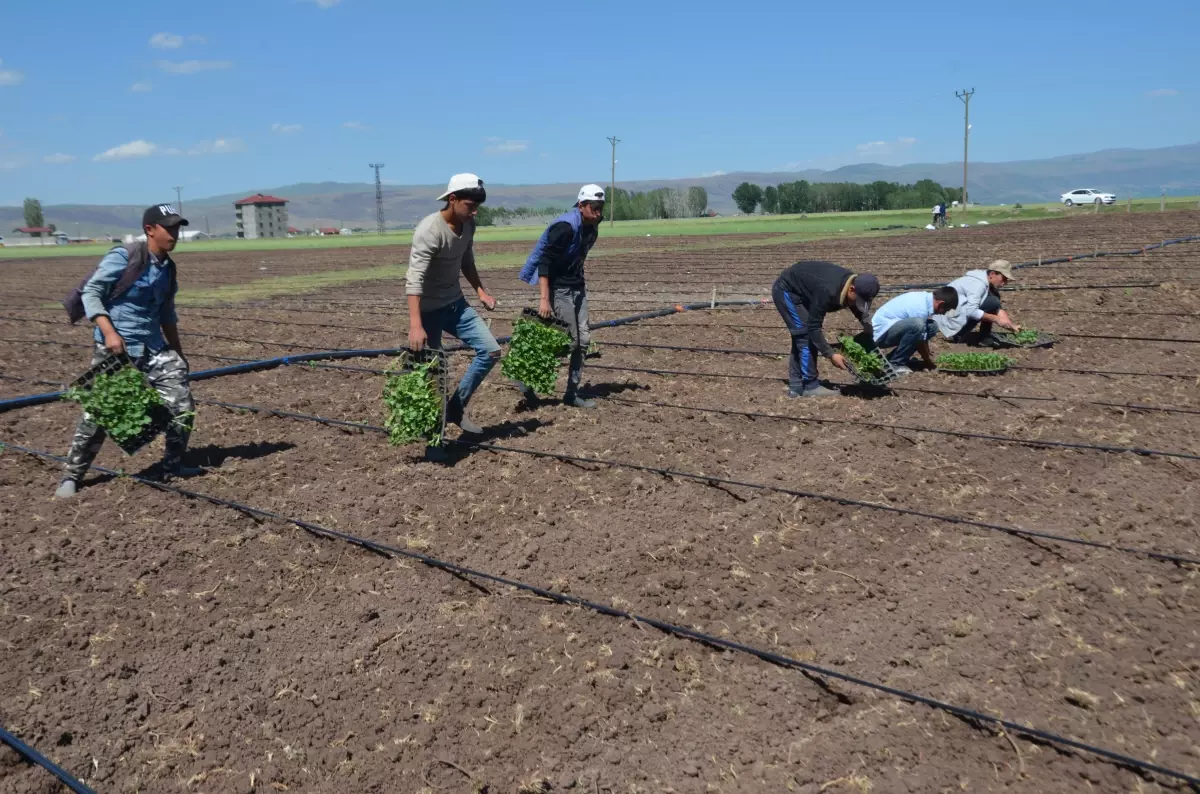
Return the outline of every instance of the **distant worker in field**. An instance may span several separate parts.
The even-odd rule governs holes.
[[[475,263],[473,244],[478,208],[487,200],[483,181],[474,174],[462,173],[451,177],[445,192],[436,199],[445,202],[443,208],[425,217],[414,230],[409,265],[405,280],[409,317],[409,346],[414,352],[429,348],[441,350],[443,331],[472,347],[476,354],[447,405],[446,420],[459,426],[467,434],[480,434],[483,430],[466,416],[466,407],[472,395],[500,358],[501,348],[488,327],[466,300],[460,285],[460,274],[474,287],[481,304],[491,312],[497,302],[484,288]]]
[[[917,291],[904,293],[891,299],[874,312],[872,319],[873,336],[876,346],[881,349],[893,348],[888,358],[900,376],[912,373],[909,363],[914,352],[918,352],[928,368],[934,368],[934,360],[928,343],[937,333],[938,327],[933,317],[946,315],[958,307],[958,294],[952,287],[944,286],[931,292]]]
[[[1007,260],[995,260],[984,269],[972,270],[947,285],[956,291],[958,296],[958,310],[952,315],[939,316],[935,319],[943,335],[950,341],[976,346],[995,347],[999,344],[992,335],[993,324],[1012,331],[1020,331],[1019,327],[1002,307],[999,291],[1013,279],[1012,265]]]
[[[103,258],[91,276],[63,302],[72,324],[85,316],[94,324],[93,367],[111,356],[126,354],[147,377],[149,384],[159,393],[172,418],[165,431],[165,448],[159,476],[164,480],[201,473],[199,469],[182,467],[182,461],[194,423],[195,407],[189,384],[189,365],[182,352],[175,308],[177,285],[176,265],[170,256],[177,243],[181,226],[189,225],[169,203],[146,208],[141,219],[146,241],[113,248]],[[107,437],[106,433],[85,412],[78,424],[65,465],[64,475],[54,495],[59,498],[72,498]]]
[[[837,368],[846,369],[845,359],[830,346],[823,333],[823,323],[827,313],[848,307],[860,323],[866,335],[873,333],[869,315],[871,302],[879,292],[879,280],[871,273],[856,274],[847,269],[826,261],[800,261],[783,271],[773,285],[772,294],[777,309],[788,327],[792,340],[789,368],[789,397],[818,397],[833,396],[840,393],[820,385],[818,378],[817,355],[825,355]]]
[[[538,314],[544,318],[554,317],[567,324],[572,343],[564,405],[587,409],[595,408],[595,402],[581,397],[578,393],[585,358],[590,339],[587,296],[584,272],[586,257],[598,238],[598,226],[603,219],[605,193],[603,187],[589,183],[580,189],[574,207],[554,220],[540,236],[520,274],[522,281],[538,286],[540,292]],[[527,403],[536,404],[537,396],[533,389],[523,384],[518,385]]]
[[[940,201],[932,210],[933,216],[932,223],[935,227],[946,226],[946,215],[947,209],[944,201]]]

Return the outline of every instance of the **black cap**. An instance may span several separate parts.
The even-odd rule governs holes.
[[[876,276],[870,273],[856,274],[853,281],[856,295],[856,304],[859,311],[865,313],[869,311],[871,302],[879,293],[880,285]]]
[[[185,226],[189,225],[188,221],[180,216],[172,204],[163,204],[150,206],[144,211],[142,219],[142,226],[157,225],[168,227],[179,225]]]

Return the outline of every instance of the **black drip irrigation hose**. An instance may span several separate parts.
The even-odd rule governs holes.
[[[456,576],[467,577],[528,592],[559,604],[587,609],[598,614],[650,626],[664,633],[714,648],[742,653],[774,665],[857,686],[953,715],[973,726],[995,726],[1011,733],[1089,754],[1127,768],[1159,775],[1200,787],[1200,777],[1064,736],[850,674],[841,672],[736,641],[722,638],[673,623],[454,563],[407,549],[400,548],[257,507],[177,487],[93,465],[91,469],[107,474],[127,477],[135,482],[184,497],[235,510],[249,516],[288,523],[321,538],[341,541],[389,558],[404,557]],[[0,448],[7,447],[42,459],[62,461],[61,456],[19,446],[0,444]],[[505,452],[523,451],[486,444],[472,444],[468,446]],[[539,452],[542,456],[598,463],[590,459]]]
[[[711,485],[733,486],[860,508],[930,519],[955,525],[970,526],[1025,539],[1045,540],[1146,557],[1175,564],[1200,565],[1200,559],[1180,554],[1136,547],[1128,547],[1080,538],[996,524],[965,518],[888,505],[831,494],[826,494],[651,466],[629,462],[509,447],[480,442],[452,441],[467,447],[572,462],[635,470],[671,478],[684,479]],[[257,406],[216,401],[198,401],[232,410],[268,414],[273,416],[386,434],[385,428],[369,424],[310,415]]]
[[[6,744],[28,762],[41,767],[50,773],[76,794],[95,794],[95,792],[50,759],[3,727],[0,727],[0,743]]]

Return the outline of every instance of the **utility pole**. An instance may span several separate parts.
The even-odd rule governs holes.
[[[610,193],[609,199],[613,208],[611,221],[615,226],[616,218],[616,203],[615,180],[615,168],[616,158],[615,156],[616,146],[621,140],[615,136],[612,136],[607,139],[610,143],[612,147],[611,176]]]
[[[181,196],[182,186],[175,186],[174,189],[177,195],[177,210],[180,215],[184,214],[183,213],[183,208]]]
[[[962,92],[956,92],[956,97],[960,99],[964,105],[964,145],[962,201],[963,211],[966,211],[968,196],[967,192],[968,166],[968,146],[970,126],[969,119],[969,103],[975,92],[974,87],[968,91],[964,89]]]
[[[379,163],[375,164],[369,164],[369,167],[374,169],[375,174],[377,234],[383,235],[385,230],[385,223],[383,209],[383,202],[382,187],[380,173],[385,164]]]

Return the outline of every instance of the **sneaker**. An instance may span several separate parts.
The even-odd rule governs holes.
[[[204,473],[203,469],[196,467],[180,466],[169,468],[163,465],[157,479],[165,483],[177,479],[181,479],[195,477]]]
[[[465,433],[473,435],[481,435],[484,429],[466,417],[464,408],[457,394],[449,403],[447,407],[446,421],[456,425]]]
[[[802,392],[797,392],[793,390],[789,390],[789,397],[796,398],[800,397],[807,398],[812,398],[840,396],[840,392],[820,385],[817,385],[805,388]]]
[[[537,407],[540,402],[539,397],[534,389],[520,382],[515,384],[518,391],[521,395],[522,400],[530,407]]]
[[[67,499],[75,496],[78,489],[78,483],[72,479],[68,478],[61,481],[54,494],[56,499]]]
[[[577,395],[570,395],[563,398],[563,404],[571,407],[583,409],[594,409],[597,405],[595,401],[583,398]]]
[[[911,374],[915,371],[906,365],[893,365],[893,369],[897,377],[903,377]]]

